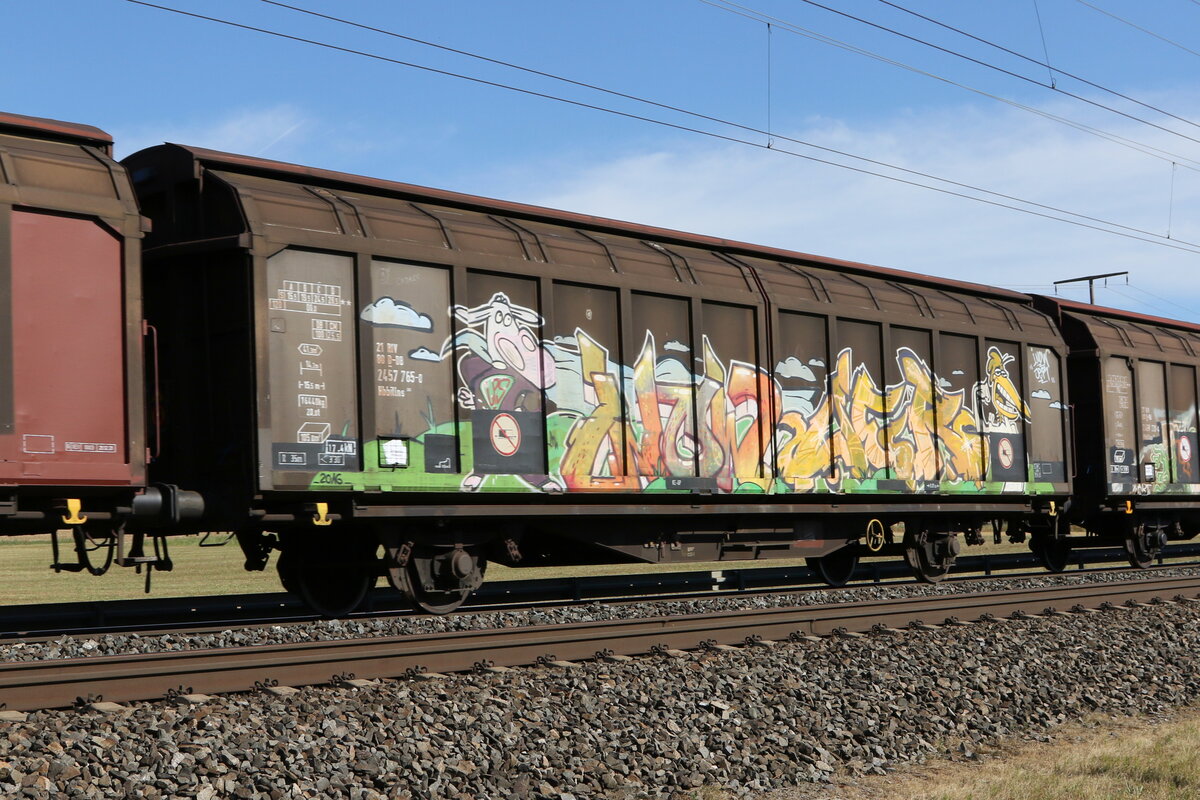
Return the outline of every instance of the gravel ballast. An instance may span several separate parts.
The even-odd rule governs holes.
[[[816,641],[561,667],[540,667],[421,681],[397,680],[359,689],[309,688],[287,698],[260,692],[215,698],[198,706],[172,702],[138,703],[114,713],[59,711],[31,713],[27,721],[0,725],[0,795],[33,797],[355,798],[557,798],[667,796],[707,786],[749,796],[842,773],[882,772],[892,765],[947,751],[970,754],[981,745],[1013,734],[1043,738],[1054,726],[1090,712],[1155,713],[1193,700],[1199,688],[1194,654],[1200,650],[1200,605],[1173,604]]]
[[[1136,580],[1148,577],[1145,571],[1105,570],[1020,578],[979,580],[958,580],[935,585],[914,583],[870,584],[835,590],[821,589],[775,594],[744,594],[685,600],[662,600],[610,604],[598,603],[519,610],[466,612],[447,616],[401,616],[343,620],[323,620],[294,624],[227,629],[222,631],[144,635],[120,633],[86,636],[63,636],[50,641],[0,643],[0,661],[29,661],[172,651],[379,637],[498,628],[519,628],[540,625],[684,615],[726,610],[793,607],[995,591]],[[1200,567],[1155,569],[1155,577],[1200,576]]]

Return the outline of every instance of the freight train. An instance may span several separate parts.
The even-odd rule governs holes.
[[[54,533],[56,568],[100,572],[111,564],[169,570],[168,536],[205,531],[233,531],[250,570],[264,570],[273,554],[282,584],[322,614],[340,616],[359,606],[381,575],[427,613],[450,612],[480,584],[487,564],[707,561],[802,557],[829,584],[845,584],[863,555],[902,556],[921,580],[938,581],[953,567],[961,543],[982,544],[985,529],[1027,542],[1049,570],[1062,570],[1072,548],[1122,545],[1134,566],[1148,566],[1168,541],[1200,533],[1197,404],[1200,326],[811,255],[171,144],[149,148],[116,163],[108,135],[91,127],[4,114],[0,129],[0,534]],[[74,561],[57,549],[61,531],[73,539]]]

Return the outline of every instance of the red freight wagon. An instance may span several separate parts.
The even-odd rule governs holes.
[[[143,221],[124,169],[112,159],[110,136],[93,127],[0,113],[0,337],[0,532],[33,533],[71,528],[101,543],[114,544],[114,532],[135,517],[160,520],[164,497],[175,507],[173,490],[146,489],[147,438],[146,432],[140,256]]]

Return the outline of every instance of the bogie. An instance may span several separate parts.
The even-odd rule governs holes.
[[[961,548],[957,533],[931,530],[920,521],[914,521],[906,524],[904,543],[906,560],[918,580],[928,583],[936,583],[944,579],[953,567]]]

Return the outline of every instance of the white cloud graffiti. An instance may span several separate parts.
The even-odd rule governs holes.
[[[424,331],[432,331],[433,327],[432,319],[426,315],[422,314],[403,301],[398,301],[386,296],[378,299],[364,308],[360,315],[363,320],[378,326],[395,327]]]
[[[426,361],[437,362],[442,360],[441,355],[424,347],[420,347],[409,352],[408,357],[412,359]]]
[[[807,381],[814,381],[816,378],[814,372],[797,358],[793,356],[788,358],[776,366],[776,373],[779,377],[786,378],[796,378]]]

